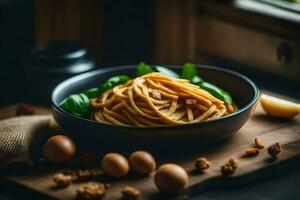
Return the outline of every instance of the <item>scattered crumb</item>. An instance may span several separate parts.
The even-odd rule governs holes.
[[[276,143],[272,145],[268,148],[268,152],[272,158],[276,158],[278,154],[282,151],[281,145],[278,143]]]
[[[57,184],[55,185],[59,188],[63,188],[68,187],[71,183],[72,185],[72,176],[68,174],[60,173],[55,174],[53,177],[53,181]]]
[[[253,156],[259,154],[259,149],[255,148],[248,148],[244,150],[244,152],[245,156]]]
[[[259,149],[262,149],[266,146],[257,138],[255,138],[255,147]]]
[[[210,162],[206,159],[208,158],[202,157],[201,157],[197,159],[196,160],[194,164],[196,170],[200,172],[202,172],[210,167]]]
[[[95,176],[95,170],[89,169],[87,170],[79,170],[76,172],[76,176],[78,181],[84,181],[89,180]]]
[[[77,189],[77,199],[80,200],[96,200],[101,199],[105,196],[107,188],[106,184],[100,183],[90,182]]]
[[[128,186],[127,186],[123,188],[121,192],[122,192],[122,198],[128,200],[134,200],[139,199],[140,195],[140,191],[132,187]]]
[[[225,165],[221,166],[221,171],[223,175],[232,175],[235,171],[237,169],[238,165],[237,161],[235,159],[231,158]]]

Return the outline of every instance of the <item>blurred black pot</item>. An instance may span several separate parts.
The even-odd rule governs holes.
[[[89,56],[86,48],[77,43],[71,42],[53,42],[45,45],[32,48],[29,52],[23,64],[23,68],[26,82],[28,87],[27,95],[29,95],[36,100],[46,103],[50,103],[50,96],[51,92],[56,85],[65,79],[78,74],[90,71],[96,68],[95,61]]]

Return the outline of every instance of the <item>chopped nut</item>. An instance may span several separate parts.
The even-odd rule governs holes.
[[[225,164],[226,165],[221,166],[221,171],[223,175],[232,175],[235,171],[237,168],[238,164],[236,160],[232,158]]]
[[[255,138],[255,147],[259,149],[263,149],[265,145],[257,138]]]
[[[208,158],[202,157],[201,157],[197,159],[196,160],[194,165],[197,171],[202,172],[210,167],[210,162],[206,159]]]
[[[34,109],[31,105],[25,104],[21,104],[19,105],[18,106],[16,111],[16,115],[18,116],[25,115],[33,115],[34,113]]]
[[[253,156],[259,154],[259,149],[255,148],[247,148],[244,152],[245,156]]]
[[[192,105],[197,103],[197,100],[193,99],[186,99],[186,104],[188,105]]]
[[[93,170],[78,170],[76,173],[77,180],[79,181],[83,181],[91,179],[95,174],[95,171]]]
[[[77,189],[77,199],[82,200],[96,200],[101,199],[105,196],[107,188],[105,184],[101,183],[90,182]]]
[[[67,174],[59,173],[57,175],[56,173],[53,177],[53,181],[56,183],[57,187],[62,188],[68,187],[72,182],[72,176]]]
[[[158,90],[153,90],[152,93],[153,98],[160,100],[161,98],[161,92]]]
[[[140,195],[140,191],[132,187],[128,186],[126,186],[126,187],[122,189],[122,195],[123,199],[130,200],[134,200],[139,199]]]
[[[95,154],[91,153],[83,153],[81,154],[79,159],[80,163],[85,164],[91,164],[96,163],[97,159]]]
[[[138,79],[137,82],[138,84],[142,84],[146,81],[143,79]]]
[[[276,143],[272,145],[268,148],[268,152],[271,156],[272,157],[274,158],[278,156],[277,155],[282,151],[281,145],[278,143]]]

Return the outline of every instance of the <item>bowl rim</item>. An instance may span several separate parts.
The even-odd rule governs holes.
[[[122,65],[107,67],[80,74],[67,79],[63,81],[56,86],[52,92],[51,97],[52,107],[57,111],[64,115],[72,118],[78,120],[82,120],[88,123],[104,126],[117,128],[128,129],[132,130],[133,129],[141,130],[146,129],[152,130],[161,129],[168,129],[176,127],[181,129],[184,128],[191,128],[195,127],[204,126],[218,122],[224,121],[229,119],[237,117],[244,112],[253,106],[257,101],[259,97],[260,93],[258,88],[253,81],[244,75],[238,72],[231,70],[209,65],[196,64],[197,68],[210,70],[219,71],[223,73],[235,76],[242,79],[250,85],[254,93],[254,94],[251,100],[248,104],[241,108],[237,111],[228,115],[215,119],[195,123],[175,125],[171,125],[149,126],[145,127],[129,126],[125,126],[109,124],[102,123],[89,119],[73,115],[59,107],[59,105],[55,102],[55,98],[59,93],[62,89],[71,84],[84,79],[100,74],[120,70],[132,69],[137,65]],[[166,66],[175,69],[181,67],[180,65],[159,65],[162,66]],[[159,66],[157,65],[150,65],[153,66]]]

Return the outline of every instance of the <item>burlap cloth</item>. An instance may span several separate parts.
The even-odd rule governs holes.
[[[32,116],[28,116],[14,117],[0,121],[0,168],[9,165],[17,163],[23,163],[27,165],[32,166],[35,158],[39,157],[41,154],[41,148],[46,139],[51,136],[54,129],[59,129],[55,123],[50,115],[36,115]]]

